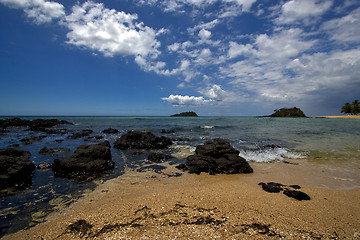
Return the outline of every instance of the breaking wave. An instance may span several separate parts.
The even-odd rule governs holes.
[[[248,161],[257,162],[267,162],[282,161],[285,159],[296,159],[305,158],[304,154],[296,152],[292,152],[285,148],[270,148],[254,150],[240,150],[239,156],[243,157],[244,158]]]

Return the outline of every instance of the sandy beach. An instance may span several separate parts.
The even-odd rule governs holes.
[[[160,173],[150,171],[142,173],[129,171],[124,175],[101,184],[97,188],[72,205],[48,216],[45,222],[27,230],[23,230],[11,235],[4,236],[3,239],[143,239],[265,239],[273,238],[298,239],[353,239],[360,238],[360,189],[347,187],[345,179],[329,177],[329,169],[323,168],[321,164],[302,159],[286,164],[281,162],[273,163],[251,163],[255,173],[249,174],[226,175],[220,174],[215,176],[203,173],[199,175],[185,173],[179,177],[169,177],[165,174],[171,175],[180,171],[166,163],[162,163],[167,169]],[[312,198],[308,201],[300,201],[288,197],[281,193],[267,193],[257,183],[271,181],[287,185],[296,184],[301,186],[301,190]],[[359,179],[352,179],[351,185],[360,185]],[[360,166],[356,166],[357,175],[360,176]],[[335,163],[334,168],[339,167]]]
[[[343,118],[344,119],[360,119],[360,115],[340,115],[338,116],[315,116],[315,118],[331,118],[336,119],[334,118],[339,119],[337,118],[341,119]]]

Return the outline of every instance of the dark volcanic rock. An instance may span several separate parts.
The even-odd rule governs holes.
[[[305,193],[300,191],[294,190],[291,189],[300,189],[302,188],[298,185],[289,185],[289,186],[278,183],[272,182],[264,183],[262,182],[258,184],[258,185],[262,186],[263,190],[264,190],[271,193],[278,193],[282,191],[283,191],[283,194],[289,197],[299,200],[299,201],[304,200],[309,200],[312,198]]]
[[[266,183],[260,182],[262,183],[257,184],[262,186],[263,190],[271,193],[278,193],[284,189],[282,187],[285,185],[278,183],[272,182]]]
[[[14,187],[17,189],[24,189],[32,185],[32,176],[35,170],[35,166],[33,162],[29,160],[31,154],[26,151],[17,150],[12,148],[5,149],[0,149],[0,189],[6,189],[4,188]]]
[[[89,137],[92,132],[93,134],[93,130],[89,130],[85,129],[87,130],[83,130],[80,132],[73,133],[72,135],[67,136],[67,139],[76,139],[85,137]]]
[[[286,189],[287,190],[284,190],[283,194],[284,194],[289,197],[299,200],[299,201],[304,200],[309,200],[311,199],[310,196],[303,192],[299,191]]]
[[[119,130],[111,128],[109,128],[104,130],[101,132],[108,134],[112,134],[119,133]]]
[[[186,162],[186,166],[185,170],[187,170],[191,173],[201,174],[199,172],[207,172],[211,174],[222,173],[230,174],[243,173],[252,173],[253,170],[245,159],[239,156],[239,151],[235,150],[230,144],[230,143],[222,139],[215,139],[212,141],[207,142],[203,145],[197,146],[196,150],[194,155],[188,157]]]
[[[149,155],[147,159],[152,162],[160,162],[160,161],[172,158],[173,157],[167,154],[159,153],[153,153],[149,154]]]
[[[116,140],[114,147],[121,150],[134,149],[164,149],[171,145],[172,143],[171,139],[169,139],[163,136],[159,137],[156,136],[150,132],[135,131],[131,131],[127,133],[126,133]]]
[[[47,136],[32,136],[30,137],[26,137],[20,140],[24,145],[28,145],[33,143],[35,141],[43,141],[41,140]]]
[[[95,175],[102,172],[113,169],[114,163],[112,160],[110,148],[111,148],[110,143],[107,141],[98,144],[88,145],[85,144],[78,147],[76,151],[72,154],[64,158],[58,158],[53,161],[52,168],[55,176],[67,177],[72,178],[78,178],[80,179],[87,176]]]

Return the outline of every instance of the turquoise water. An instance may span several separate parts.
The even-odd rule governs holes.
[[[75,123],[72,125],[67,125],[56,127],[60,129],[66,128],[70,132],[66,134],[54,134],[48,135],[40,141],[36,141],[29,145],[23,145],[20,140],[25,137],[45,135],[44,133],[28,131],[24,128],[9,128],[5,131],[0,131],[0,148],[12,146],[31,152],[31,159],[36,165],[42,162],[52,162],[54,158],[64,156],[70,153],[62,153],[52,156],[39,154],[39,150],[45,146],[49,148],[69,148],[71,153],[80,145],[85,143],[89,144],[101,141],[108,140],[112,146],[116,139],[129,130],[148,130],[157,135],[163,135],[177,140],[167,152],[171,153],[182,147],[186,147],[194,151],[196,146],[214,138],[223,138],[229,140],[232,145],[240,151],[240,155],[251,162],[260,162],[266,164],[276,161],[281,161],[291,159],[303,159],[320,162],[325,166],[331,162],[337,161],[343,162],[346,168],[338,170],[343,172],[349,171],[360,164],[360,119],[291,118],[235,117],[198,117],[194,118],[174,117],[51,117]],[[125,170],[123,154],[127,156],[129,167],[135,169],[143,166],[146,155],[133,155],[129,152],[120,152],[112,147],[112,158],[116,165],[113,171],[91,182],[76,182],[72,180],[54,177],[51,170],[37,171],[33,178],[33,184],[30,189],[19,192],[12,196],[2,197],[0,204],[0,236],[34,225],[44,220],[45,215],[61,207],[65,207],[83,195],[87,191],[91,191],[97,183],[123,174]],[[89,138],[67,139],[72,133],[88,129],[94,130]],[[105,134],[101,131],[111,127],[121,131],[117,134]],[[174,133],[166,134],[161,134],[160,129],[174,130]],[[173,163],[180,163],[185,160],[173,159]],[[100,136],[104,139],[98,140],[93,136]],[[27,119],[34,119],[40,117],[23,117]],[[352,180],[351,176],[345,178]]]

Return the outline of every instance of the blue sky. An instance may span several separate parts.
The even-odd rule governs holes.
[[[184,111],[195,111],[200,115],[253,116],[270,114],[277,108],[298,106],[308,115],[339,115],[342,104],[359,99],[360,85],[360,2],[356,0],[298,0],[284,1],[262,0],[139,0],[73,1],[23,0],[0,0],[0,115],[114,115],[165,116]]]

